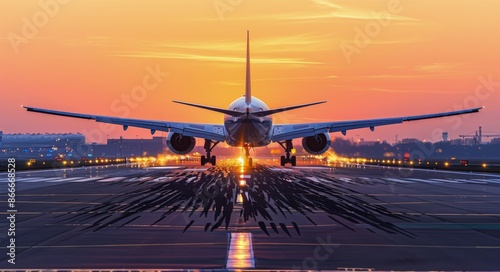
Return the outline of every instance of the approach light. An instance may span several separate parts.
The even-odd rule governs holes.
[[[242,179],[240,180],[239,181],[239,186],[241,187],[245,187],[246,185],[246,180]]]

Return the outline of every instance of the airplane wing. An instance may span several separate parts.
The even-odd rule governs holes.
[[[145,120],[125,118],[95,115],[84,114],[60,111],[51,110],[26,106],[22,106],[29,111],[54,115],[85,119],[94,120],[98,122],[120,125],[122,125],[125,131],[129,126],[141,128],[150,129],[153,135],[156,131],[161,131],[179,133],[185,136],[207,139],[217,141],[225,141],[227,134],[223,125],[206,124],[190,123],[170,122],[150,120]]]
[[[294,124],[274,125],[273,130],[272,141],[276,142],[293,139],[312,136],[323,133],[341,132],[345,135],[348,130],[363,128],[369,128],[373,131],[375,127],[379,126],[395,124],[412,121],[458,115],[478,112],[484,107],[480,107],[463,110],[423,115],[422,115],[376,119],[358,120],[352,121],[340,121],[332,122],[314,123]]]

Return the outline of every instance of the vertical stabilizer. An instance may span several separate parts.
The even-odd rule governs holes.
[[[250,69],[250,61],[249,42],[249,32],[247,29],[247,43],[246,62],[246,76],[245,95],[245,102],[246,104],[250,104],[251,102],[251,88]]]

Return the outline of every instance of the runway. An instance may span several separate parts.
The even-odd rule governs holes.
[[[497,270],[500,253],[500,175],[354,165],[346,167],[308,166],[286,167],[257,165],[250,170],[234,165],[207,167],[185,165],[142,168],[124,166],[110,166],[18,172],[16,178],[16,265],[10,264],[6,253],[0,254],[0,269],[255,269],[306,270],[314,269],[343,270],[349,269],[398,270]],[[7,221],[1,219],[0,238],[4,251],[7,244]],[[7,192],[7,173],[0,173],[0,191]],[[2,193],[0,200],[5,209],[0,209],[3,218],[7,217],[7,195]],[[238,186],[241,179],[246,181],[246,187]]]

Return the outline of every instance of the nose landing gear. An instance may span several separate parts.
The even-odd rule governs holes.
[[[252,167],[252,163],[253,163],[251,156],[250,158],[249,150],[251,146],[247,144],[244,145],[246,159],[246,163],[248,167]]]

